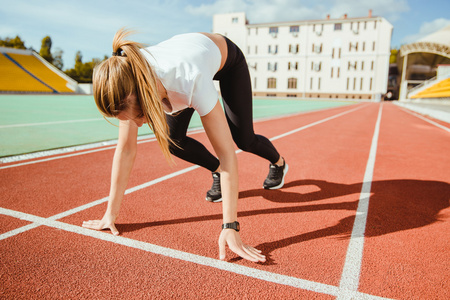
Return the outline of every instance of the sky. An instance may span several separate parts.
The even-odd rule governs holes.
[[[105,55],[110,56],[112,51],[112,40],[116,31],[124,26],[139,32],[130,38],[136,41],[151,45],[167,39],[176,34],[188,32],[212,32],[212,15],[218,13],[245,12],[250,24],[259,23],[325,19],[328,14],[332,18],[340,18],[346,13],[349,18],[367,16],[370,8],[373,16],[381,16],[388,20],[394,27],[390,48],[399,48],[401,45],[411,43],[450,24],[450,0],[271,0],[75,0],[0,0],[0,39],[13,38],[17,35],[25,42],[25,46],[39,52],[43,37],[50,36],[52,40],[52,52],[58,49],[63,51],[63,69],[73,68],[76,52],[81,50],[83,63],[96,58],[102,59]]]

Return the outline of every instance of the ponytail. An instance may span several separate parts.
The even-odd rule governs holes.
[[[152,68],[141,52],[143,45],[126,39],[132,32],[121,28],[115,35],[113,41],[113,56],[104,61],[94,69],[93,80],[93,88],[94,96],[97,107],[102,114],[107,117],[115,117],[122,111],[127,109],[130,105],[126,100],[128,96],[134,94],[150,128],[153,132],[165,157],[168,162],[173,162],[172,158],[170,154],[169,146],[172,141],[169,136],[169,129],[166,121],[166,117],[158,91],[157,82],[157,77]]]

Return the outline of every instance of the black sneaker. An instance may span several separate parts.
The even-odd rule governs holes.
[[[207,192],[206,197],[206,201],[217,203],[215,202],[221,202],[222,200],[221,188],[220,181],[220,173],[218,172],[212,172],[213,182],[211,189]]]
[[[278,166],[274,164],[270,164],[269,174],[265,180],[263,185],[264,189],[278,189],[284,186],[284,178],[288,170],[288,166],[285,161],[283,166]]]

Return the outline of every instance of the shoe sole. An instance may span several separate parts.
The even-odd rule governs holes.
[[[215,203],[222,202],[222,198],[214,200],[213,200],[206,198],[205,200],[209,202]]]
[[[288,164],[286,164],[284,169],[283,171],[283,175],[281,183],[279,185],[272,187],[267,187],[267,188],[263,186],[264,189],[269,189],[273,190],[282,188],[284,185],[284,179],[289,169]]]

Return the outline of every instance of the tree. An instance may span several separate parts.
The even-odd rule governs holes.
[[[79,83],[92,83],[92,79],[93,71],[94,67],[99,64],[102,60],[95,58],[93,59],[89,62],[83,63],[82,60],[82,53],[79,51],[77,51],[75,59],[75,65],[73,69],[69,69],[65,71],[66,74]],[[105,60],[109,57],[105,56],[104,58]]]
[[[399,50],[397,49],[391,49],[391,53],[389,63],[392,64],[397,63],[397,58]]]
[[[43,38],[40,51],[39,53],[41,57],[42,57],[50,63],[53,64],[53,57],[51,51],[52,42],[50,37],[48,36],[47,36]]]
[[[16,38],[10,38],[8,37],[3,40],[4,39],[0,39],[0,46],[13,48],[20,49],[26,49],[24,43],[19,36],[14,37]]]
[[[62,70],[64,64],[63,63],[62,54],[63,56],[63,50],[59,48],[58,48],[54,51],[53,56],[53,65],[59,69]]]

